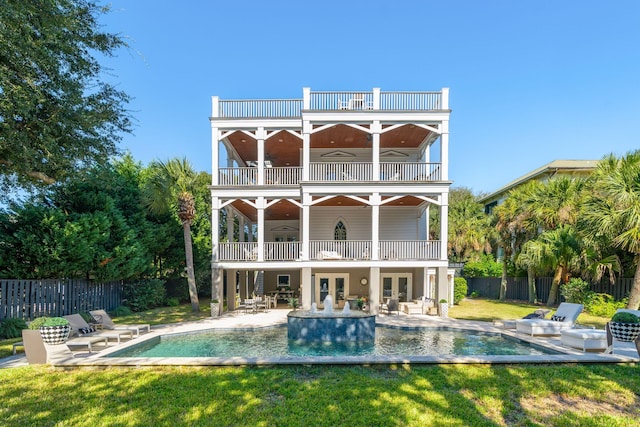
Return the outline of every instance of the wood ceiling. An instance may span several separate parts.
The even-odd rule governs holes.
[[[346,151],[350,149],[366,149],[371,148],[370,133],[342,124],[337,124],[312,134],[310,142],[311,148],[324,150],[331,149]],[[265,140],[265,157],[274,167],[301,166],[302,139],[286,131],[281,131],[275,133]],[[410,148],[417,149],[426,140],[434,140],[436,136],[431,131],[411,124],[407,124],[381,134],[380,139],[380,150]],[[256,139],[240,131],[236,131],[227,137],[228,142],[245,164],[249,161],[256,161],[258,156]],[[265,220],[298,220],[300,216],[300,209],[295,205],[283,199],[265,211]],[[364,204],[344,196],[338,196],[318,204],[315,206],[364,206]],[[253,221],[257,221],[257,210],[243,201],[238,200],[233,202],[233,206]],[[424,201],[411,196],[407,196],[384,205],[388,206],[420,206]],[[363,128],[368,128],[368,124],[362,124]],[[388,127],[393,125],[383,125],[383,129]],[[315,125],[316,128],[322,125]]]

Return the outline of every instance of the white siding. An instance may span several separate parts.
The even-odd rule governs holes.
[[[412,207],[389,207],[380,209],[380,240],[418,240],[419,235],[418,216],[420,212],[418,208]]]

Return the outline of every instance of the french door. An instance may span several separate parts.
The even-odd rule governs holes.
[[[349,281],[349,275],[344,273],[315,273],[315,300],[319,308],[324,307],[324,301],[327,295],[331,295],[333,300],[333,307],[336,308],[344,306],[345,295],[348,295]]]
[[[382,292],[381,299],[384,303],[389,298],[397,299],[400,302],[404,302],[411,301],[412,297],[412,273],[381,273]]]

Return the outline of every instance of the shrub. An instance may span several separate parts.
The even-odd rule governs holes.
[[[468,290],[467,282],[465,278],[461,277],[454,277],[454,304],[458,304],[466,297]]]
[[[35,319],[28,324],[28,328],[33,330],[37,330],[45,326],[64,326],[69,324],[68,320],[64,318],[60,317],[40,317]]]
[[[606,317],[612,317],[617,309],[626,307],[626,300],[616,301],[614,299],[611,295],[604,293],[591,293],[586,298],[584,303],[585,309],[587,312],[595,316]]]
[[[475,291],[472,291],[470,295],[472,299],[473,298],[477,298],[481,295],[480,294],[477,290],[473,290]]]
[[[610,322],[625,323],[640,323],[640,318],[636,315],[632,313],[626,312],[617,312],[619,313],[615,313]]]
[[[17,338],[21,337],[22,331],[23,329],[27,329],[27,324],[23,319],[19,318],[8,318],[0,322],[0,339],[6,339]]]
[[[476,277],[500,277],[502,274],[502,264],[496,262],[492,255],[486,254],[479,260],[466,262],[463,269],[463,273],[465,277],[473,278]]]
[[[176,297],[166,298],[166,306],[171,307],[175,307],[179,305],[180,304],[180,300]]]
[[[123,296],[125,303],[132,311],[137,312],[147,310],[153,308],[162,306],[165,300],[166,292],[163,281],[158,279],[149,279],[138,282],[124,285],[123,290]]]
[[[579,278],[571,278],[569,282],[562,285],[560,292],[567,302],[574,303],[584,304],[589,296],[593,293],[590,289],[590,284],[587,282]]]

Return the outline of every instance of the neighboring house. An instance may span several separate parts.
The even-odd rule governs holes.
[[[321,308],[326,295],[331,294],[336,308],[360,296],[368,297],[373,313],[385,298],[394,297],[408,302],[421,296],[452,299],[452,272],[447,269],[447,224],[449,181],[448,172],[449,120],[448,89],[432,92],[386,92],[376,88],[371,91],[321,92],[304,88],[302,99],[230,100],[212,99],[212,230],[219,230],[221,210],[226,210],[228,229],[226,237],[214,232],[212,238],[212,279],[221,300],[223,278],[225,274],[228,306],[233,307],[238,292],[241,299],[252,293],[299,297],[302,307],[309,308],[314,301]],[[429,209],[435,209],[441,219],[437,230],[430,230],[439,240],[429,239]]]
[[[532,180],[544,181],[559,175],[582,176],[586,176],[592,172],[596,167],[599,161],[597,160],[555,160],[526,174],[507,184],[496,191],[479,199],[479,203],[484,204],[485,213],[491,213],[492,209],[503,201],[509,191]]]

